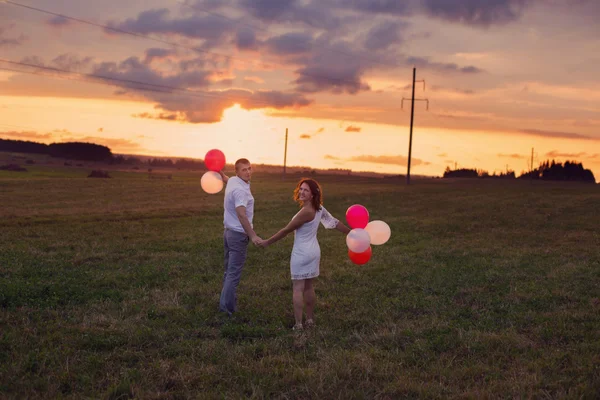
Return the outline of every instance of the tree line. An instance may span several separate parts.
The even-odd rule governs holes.
[[[496,175],[495,171],[491,176],[487,171],[474,169],[460,169],[452,170],[447,166],[443,176],[445,178],[477,178],[500,179],[526,179],[541,180],[564,181],[575,181],[592,183],[596,182],[592,171],[584,168],[582,164],[575,161],[568,161],[561,163],[554,160],[547,160],[538,165],[540,166],[527,173],[523,172],[520,176],[516,176],[514,171],[508,171]]]

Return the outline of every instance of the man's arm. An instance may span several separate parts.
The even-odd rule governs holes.
[[[229,178],[227,175],[226,176],[222,170],[220,170],[219,173],[221,175],[222,179],[225,184],[228,182]]]
[[[255,245],[258,245],[262,239],[258,237],[258,236],[254,231],[247,217],[246,212],[246,206],[237,206],[236,209],[236,213],[240,222],[246,233]]]

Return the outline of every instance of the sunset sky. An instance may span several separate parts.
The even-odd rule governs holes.
[[[411,97],[412,66],[417,67],[417,79],[427,81],[416,85],[416,97],[429,99],[429,111],[424,101],[415,103],[412,174],[441,175],[447,166],[484,169],[491,172],[527,170],[533,147],[536,164],[547,159],[580,161],[600,178],[600,0],[188,0],[38,0],[0,1],[0,138],[42,142],[87,141],[107,145],[115,153],[202,158],[209,149],[220,148],[231,162],[243,156],[255,163],[283,164],[285,129],[289,128],[288,165],[406,174],[411,102],[401,99]]]

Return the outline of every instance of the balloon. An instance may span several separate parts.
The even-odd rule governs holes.
[[[387,242],[391,235],[391,230],[388,224],[383,221],[377,220],[368,223],[365,229],[368,232],[371,239],[371,245],[381,245]]]
[[[212,150],[208,151],[204,159],[205,164],[207,168],[211,171],[218,171],[222,170],[225,165],[225,158],[224,153],[217,149]]]
[[[346,213],[346,219],[348,223],[351,228],[360,228],[362,229],[366,227],[369,221],[369,215],[368,211],[365,207],[361,205],[356,204],[349,207]]]
[[[349,256],[351,261],[355,264],[359,265],[363,265],[367,263],[370,259],[372,255],[372,250],[370,246],[369,247],[366,251],[365,251],[361,253],[356,253],[351,250],[348,250],[348,254]]]
[[[357,253],[362,253],[366,251],[370,246],[370,238],[368,233],[363,229],[357,228],[351,230],[348,234],[346,238],[346,242],[348,247],[352,252]]]
[[[222,178],[219,173],[212,171],[208,171],[202,176],[201,181],[201,186],[204,191],[209,194],[215,194],[221,191],[223,187],[223,182]]]

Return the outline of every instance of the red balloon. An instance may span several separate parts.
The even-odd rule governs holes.
[[[348,208],[346,214],[346,218],[349,225],[353,229],[357,228],[364,229],[367,225],[369,221],[369,215],[368,211],[365,207],[361,205],[355,204]]]
[[[359,265],[363,265],[367,263],[370,259],[372,255],[372,250],[370,246],[365,252],[359,253],[352,252],[351,250],[347,250],[351,261],[355,264]]]
[[[223,169],[225,165],[225,156],[222,151],[217,149],[213,149],[208,151],[204,159],[205,164],[208,170],[217,172]]]

